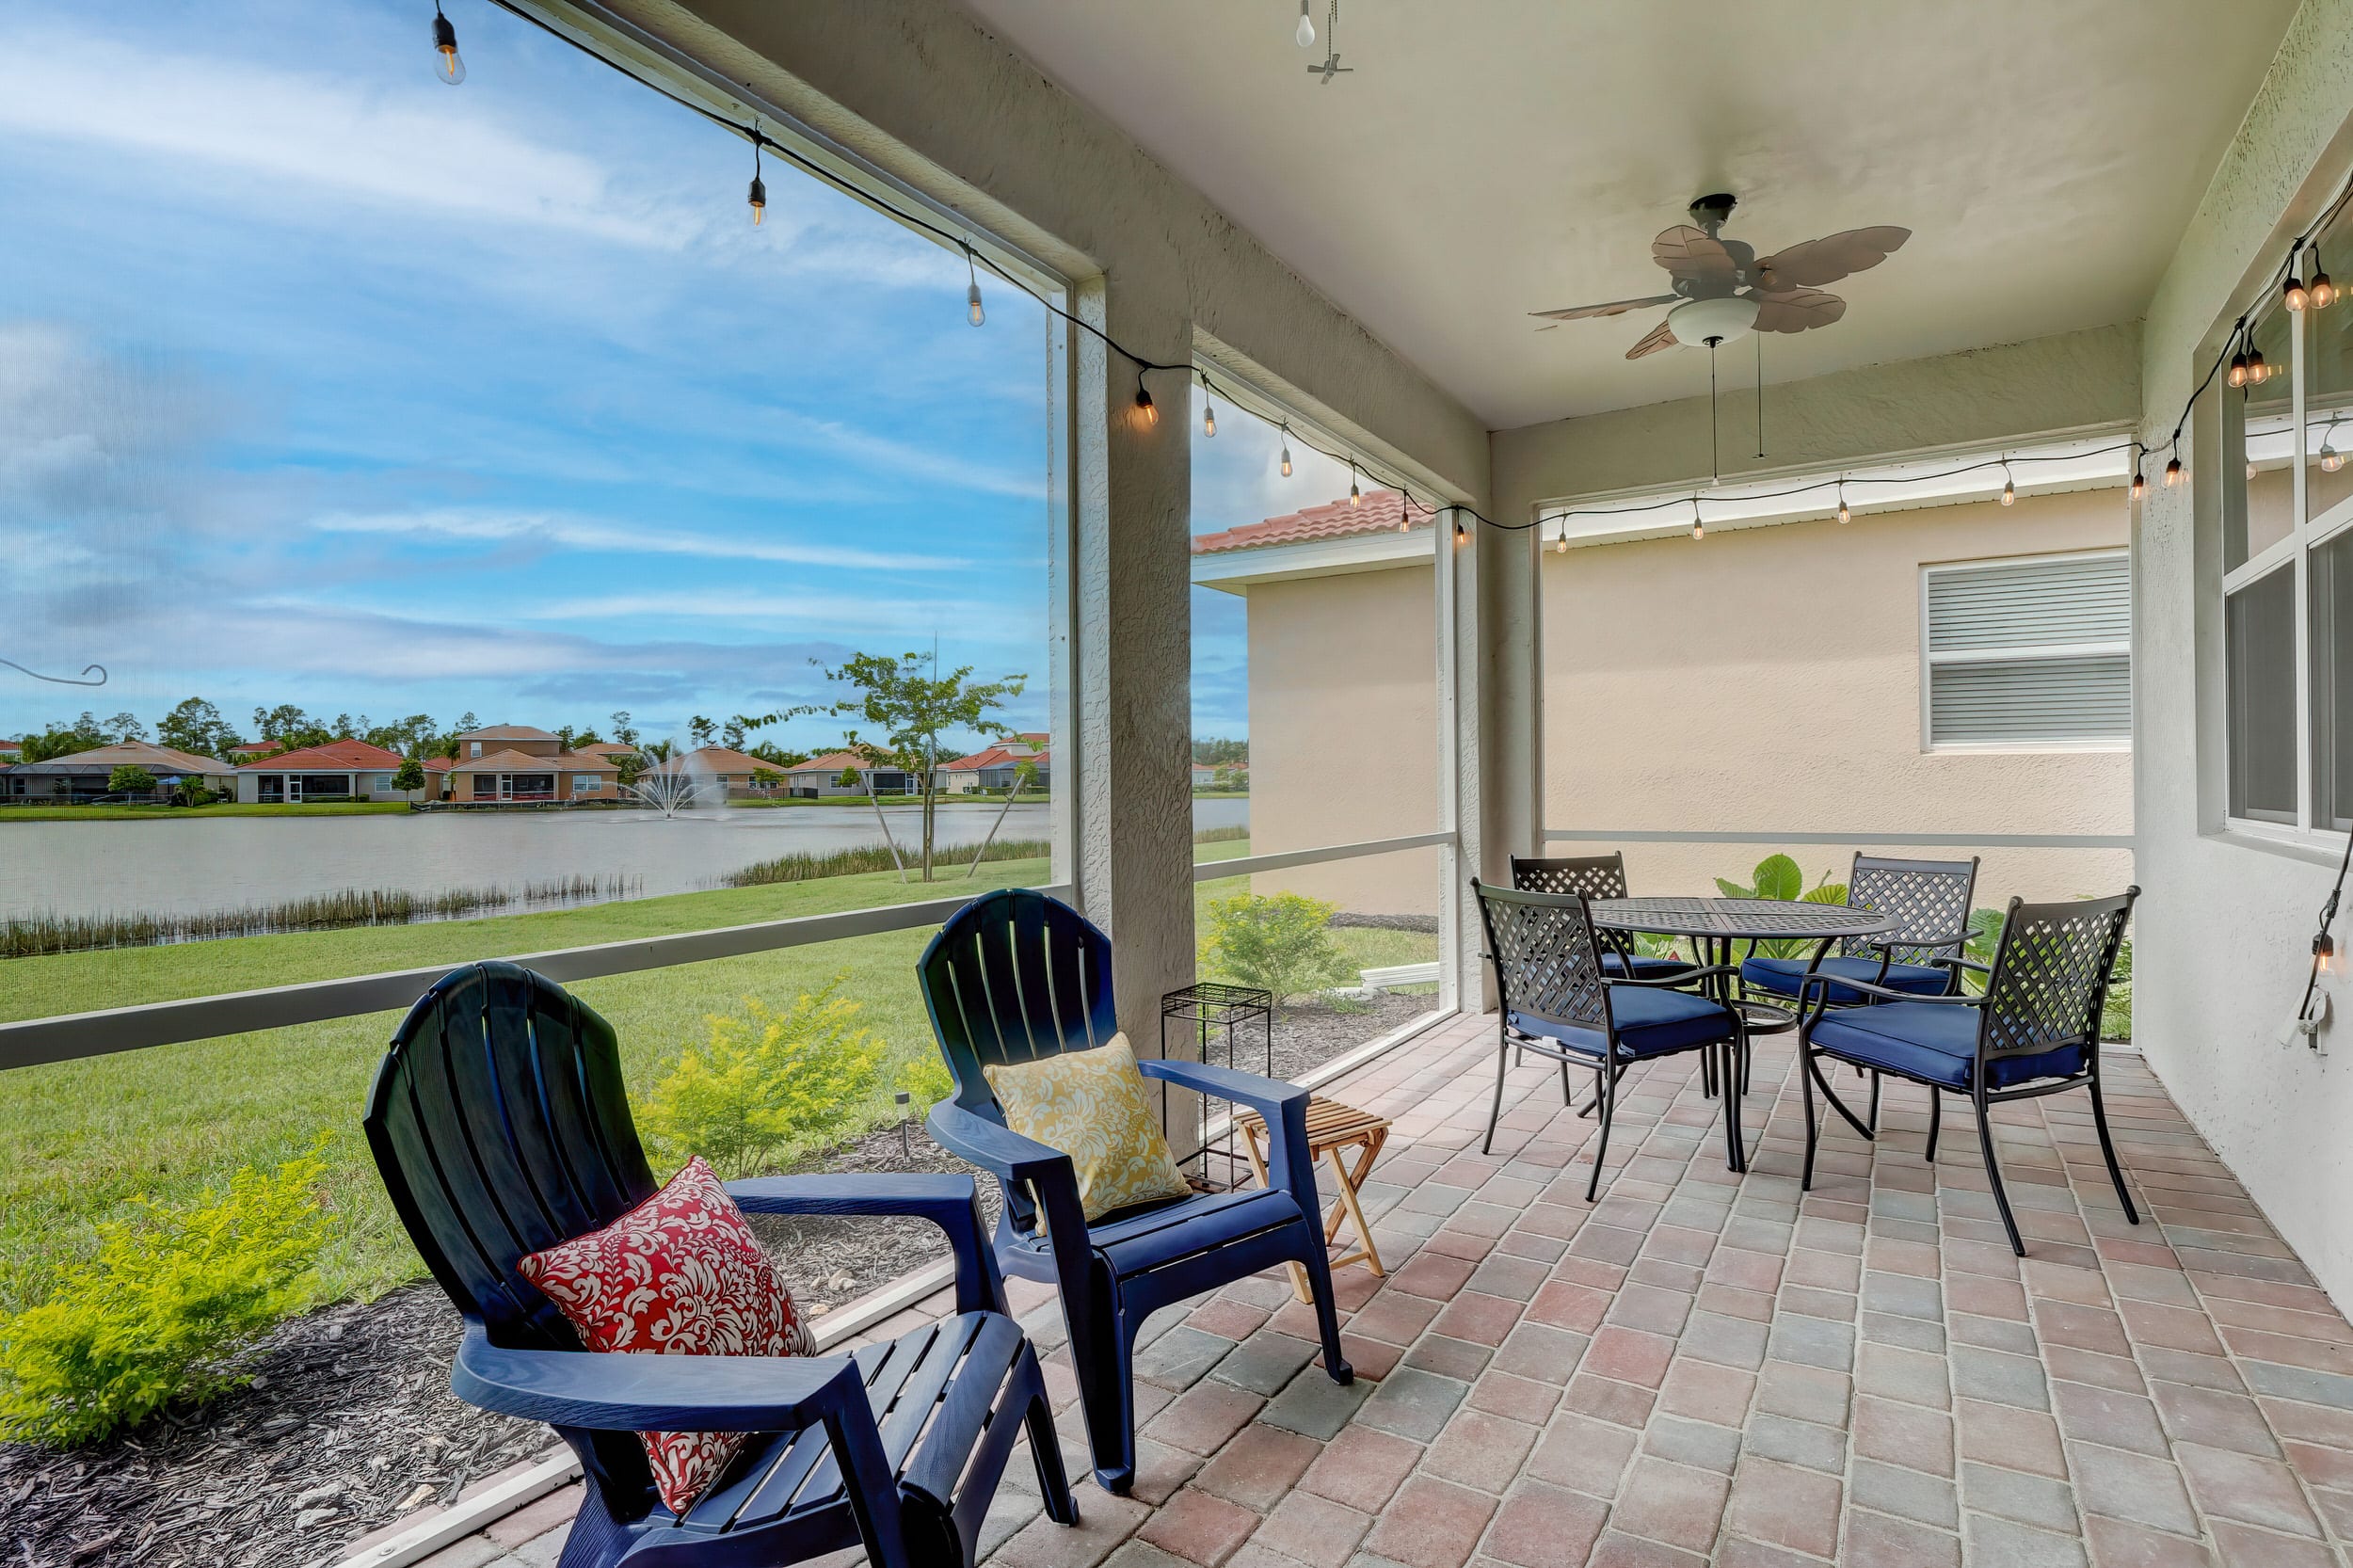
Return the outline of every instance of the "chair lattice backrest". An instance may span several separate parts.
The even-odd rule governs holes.
[[[1622,852],[1600,856],[1545,858],[1512,856],[1511,867],[1513,889],[1556,894],[1579,894],[1593,900],[1626,898],[1629,894]]]
[[[1505,1014],[1528,1016],[1554,1023],[1603,1032],[1609,1029],[1608,992],[1600,962],[1600,952],[1584,895],[1499,888],[1474,881]]]
[[[1983,1006],[1982,1050],[1986,1055],[2039,1053],[2077,1042],[2096,1045],[2105,991],[2138,888],[2133,886],[2122,894],[2104,899],[2032,904],[2011,900]]]
[[[1893,859],[1856,855],[1848,886],[1847,904],[1894,918],[1896,923],[1890,930],[1843,940],[1842,953],[1877,956],[1882,943],[1890,947],[1895,963],[1925,964],[1958,953],[1949,941],[1938,946],[1935,938],[1949,938],[1967,930],[1978,862]]]
[[[1028,889],[1004,889],[984,894],[965,905],[941,927],[918,962],[918,975],[939,1043],[957,1087],[958,1104],[1002,1121],[981,1069],[1108,1044],[1116,1031],[1109,939],[1080,913],[1048,895]]]

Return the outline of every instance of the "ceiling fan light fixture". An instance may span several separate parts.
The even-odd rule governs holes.
[[[1694,344],[1737,340],[1753,328],[1759,312],[1759,301],[1751,297],[1737,296],[1689,300],[1669,312],[1666,324],[1678,342]]]

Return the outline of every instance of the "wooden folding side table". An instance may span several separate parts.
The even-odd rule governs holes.
[[[1338,1188],[1337,1198],[1323,1220],[1327,1245],[1335,1239],[1344,1218],[1353,1224],[1360,1244],[1331,1260],[1333,1268],[1362,1260],[1376,1276],[1385,1277],[1385,1270],[1358,1201],[1357,1190],[1385,1144],[1391,1125],[1389,1119],[1319,1096],[1310,1098],[1305,1119],[1310,1162],[1329,1157]],[[1261,1186],[1272,1186],[1265,1160],[1265,1124],[1254,1111],[1237,1111],[1233,1124],[1243,1133],[1248,1159]],[[1298,1301],[1311,1301],[1305,1271],[1298,1263],[1288,1264]],[[1344,1156],[1352,1148],[1359,1150],[1352,1165]]]

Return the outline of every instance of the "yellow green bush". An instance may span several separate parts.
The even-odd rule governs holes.
[[[801,995],[784,1013],[746,997],[739,1013],[709,1015],[707,1043],[683,1049],[665,1069],[640,1109],[639,1121],[660,1151],[677,1162],[698,1154],[725,1177],[744,1176],[773,1167],[793,1152],[863,1129],[858,1111],[877,1091],[887,1047],[876,1034],[857,1023],[858,1003],[836,994],[845,977],[838,976],[819,991]]]
[[[1359,970],[1330,933],[1330,922],[1337,905],[1293,893],[1266,896],[1247,892],[1211,902],[1198,956],[1203,969],[1220,980],[1267,989],[1279,1003],[1356,981]]]
[[[327,1167],[315,1151],[266,1174],[240,1168],[224,1193],[206,1189],[192,1204],[171,1207],[141,1199],[133,1217],[101,1223],[96,1256],[57,1269],[41,1303],[0,1323],[0,1436],[75,1446],[133,1426],[169,1402],[205,1400],[248,1379],[236,1356],[307,1298],[332,1222],[316,1196]]]

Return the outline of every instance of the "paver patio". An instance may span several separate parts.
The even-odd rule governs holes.
[[[2343,1563],[2353,1536],[2353,1332],[2135,1055],[2105,1057],[2112,1124],[2144,1224],[2128,1225],[2108,1184],[2082,1094],[2016,1103],[1996,1116],[2004,1171],[2032,1256],[2022,1262],[2006,1246],[1963,1112],[1928,1165],[1924,1093],[1891,1084],[1876,1145],[1828,1116],[1815,1192],[1800,1193],[1801,1113],[1786,1040],[1761,1042],[1746,1116],[1758,1151],[1745,1179],[1726,1173],[1716,1114],[1689,1058],[1639,1067],[1625,1085],[1600,1203],[1582,1201],[1593,1123],[1564,1109],[1556,1074],[1533,1064],[1513,1073],[1494,1155],[1478,1152],[1492,1080],[1492,1019],[1448,1024],[1326,1091],[1397,1119],[1391,1144],[1363,1191],[1391,1277],[1348,1268],[1336,1276],[1356,1385],[1336,1388],[1313,1364],[1312,1323],[1280,1277],[1258,1277],[1152,1321],[1137,1363],[1142,1463],[1132,1499],[1081,1486],[1082,1528],[1067,1531],[1040,1518],[1026,1457],[1016,1456],[984,1544],[1000,1568],[1515,1568],[1848,1565],[2156,1568]],[[576,1487],[429,1560],[438,1568],[553,1561]],[[1074,1475],[1087,1469],[1067,1365],[1048,1361]],[[1016,1304],[1043,1347],[1062,1340],[1058,1307],[1031,1288]]]

